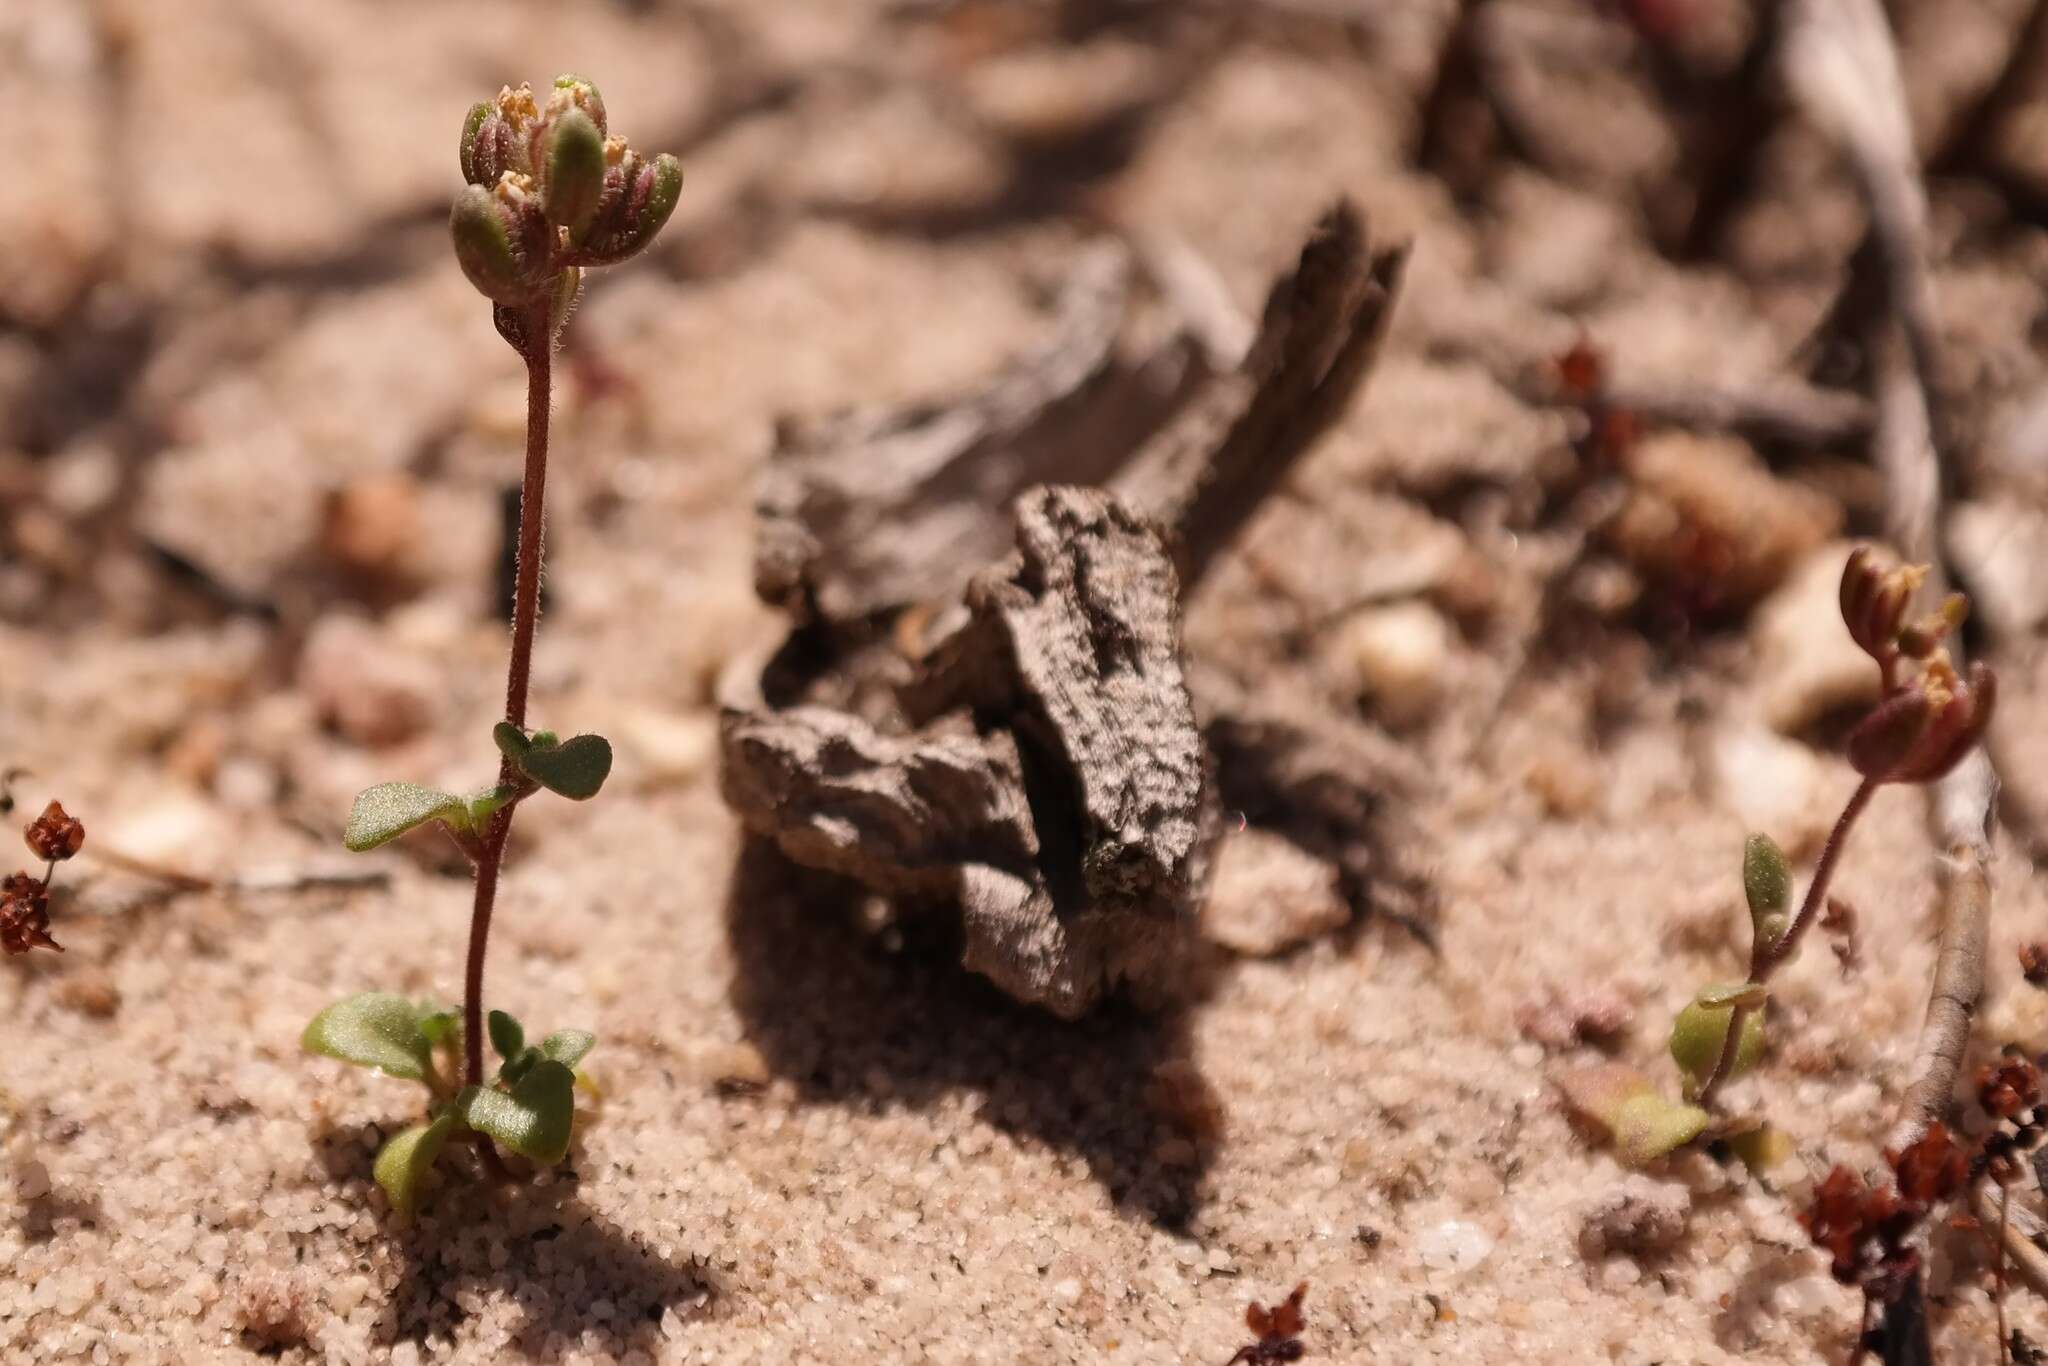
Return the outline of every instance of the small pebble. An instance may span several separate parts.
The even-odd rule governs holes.
[[[1411,602],[1361,612],[1344,623],[1330,647],[1349,685],[1389,724],[1403,726],[1420,722],[1435,710],[1444,690],[1451,645],[1452,629],[1442,615],[1427,604]]]
[[[1475,1223],[1456,1219],[1442,1222],[1424,1230],[1416,1237],[1415,1246],[1425,1265],[1437,1270],[1469,1271],[1485,1261],[1494,1246],[1494,1239]]]

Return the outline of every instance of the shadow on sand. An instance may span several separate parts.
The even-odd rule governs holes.
[[[986,1094],[986,1116],[1003,1129],[1081,1156],[1120,1208],[1162,1227],[1181,1230],[1193,1216],[1220,1125],[1218,1100],[1190,1063],[1184,1010],[1151,1015],[1119,1002],[1071,1024],[1017,1003],[958,966],[957,950],[945,941],[917,939],[891,952],[880,937],[855,928],[864,890],[848,882],[798,867],[761,841],[749,841],[737,860],[727,906],[727,924],[735,961],[734,1004],[747,1034],[773,1072],[794,1082],[806,1103],[859,1106],[880,1100],[873,1077],[885,1077],[887,1098],[920,1107],[956,1091]]]

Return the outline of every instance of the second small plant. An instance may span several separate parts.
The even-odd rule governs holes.
[[[1850,835],[1878,788],[1887,784],[1929,784],[1950,773],[1982,738],[1996,701],[1996,677],[1982,662],[1959,674],[1943,642],[1967,617],[1967,600],[1952,594],[1932,613],[1909,623],[1907,612],[1928,571],[1918,566],[1885,567],[1870,546],[1854,550],[1844,569],[1840,597],[1842,619],[1854,642],[1873,659],[1880,679],[1880,700],[1849,734],[1846,757],[1861,778],[1835,822],[1804,895],[1794,909],[1792,875],[1786,855],[1767,834],[1751,834],[1744,845],[1742,880],[1752,934],[1746,978],[1708,986],[1677,1014],[1670,1034],[1670,1053],[1682,1076],[1682,1097],[1674,1101],[1638,1070],[1617,1064],[1582,1069],[1562,1079],[1571,1106],[1609,1133],[1621,1158],[1633,1164],[1649,1162],[1688,1144],[1720,1137],[1752,1165],[1768,1165],[1789,1150],[1787,1140],[1754,1118],[1724,1116],[1717,1112],[1721,1089],[1760,1060],[1765,1040],[1765,1010],[1772,978],[1792,958],[1829,905],[1829,888]]]

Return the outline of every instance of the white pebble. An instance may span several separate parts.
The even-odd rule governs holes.
[[[1416,1247],[1425,1265],[1438,1270],[1470,1270],[1485,1260],[1494,1245],[1494,1239],[1476,1224],[1460,1220],[1448,1220],[1423,1231],[1416,1240]]]

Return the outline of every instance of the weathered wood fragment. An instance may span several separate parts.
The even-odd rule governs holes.
[[[1069,286],[1060,341],[968,400],[936,410],[845,423],[784,442],[764,496],[760,591],[810,623],[762,681],[728,703],[723,726],[723,794],[748,827],[797,862],[845,875],[909,908],[957,913],[963,963],[1019,998],[1071,1018],[1126,980],[1156,975],[1171,959],[1200,903],[1217,819],[1210,764],[1183,663],[1180,607],[1185,572],[1199,573],[1350,400],[1383,332],[1403,253],[1371,253],[1355,210],[1342,204],[1322,219],[1295,269],[1276,283],[1253,342],[1237,370],[1208,379],[1179,416],[1145,442],[1072,443],[1087,391],[1109,373],[1126,268],[1121,257],[1090,258]],[[903,682],[878,688],[876,623],[911,603],[935,611],[937,641],[902,664]],[[1372,813],[1358,795],[1346,812]]]

